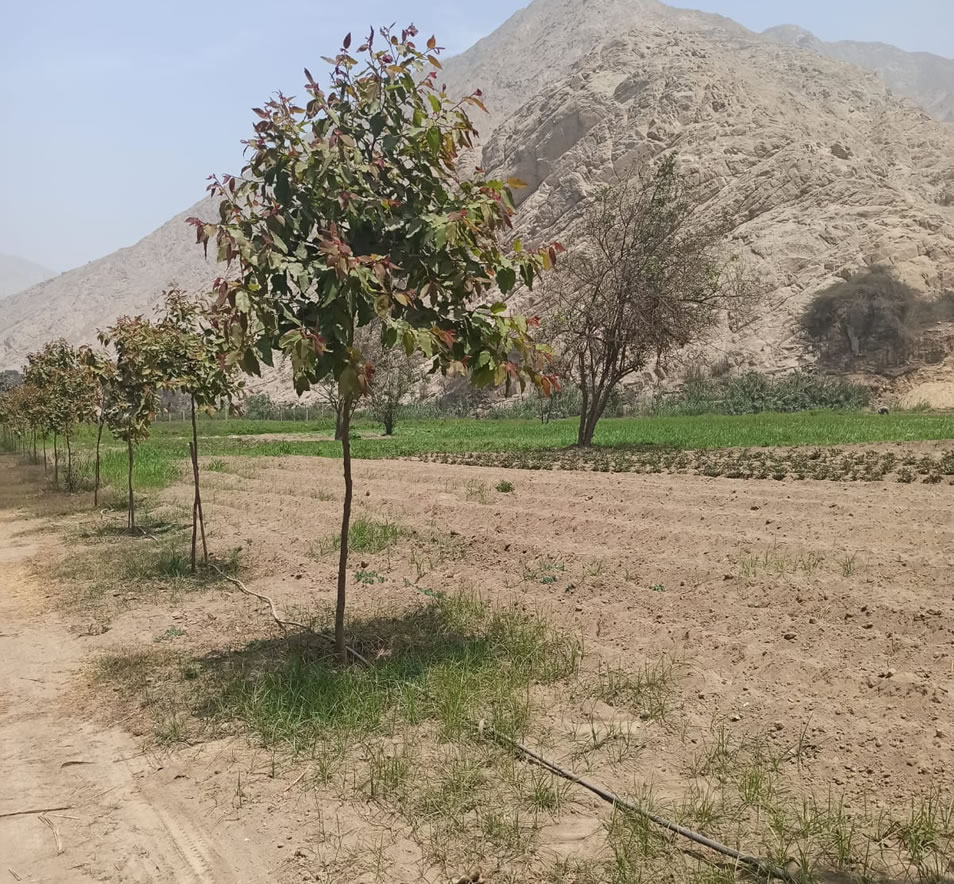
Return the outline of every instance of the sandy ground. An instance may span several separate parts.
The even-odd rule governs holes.
[[[121,727],[107,727],[79,713],[71,701],[75,681],[89,657],[90,648],[48,607],[50,589],[37,581],[28,563],[56,553],[57,537],[42,532],[47,520],[30,517],[21,507],[31,496],[35,486],[19,471],[0,464],[0,790],[0,873],[5,879],[38,882],[190,882],[262,882],[269,878],[242,828],[222,820],[222,815],[179,766],[170,772],[159,757],[143,751],[140,743]]]
[[[933,790],[954,792],[954,491],[951,487],[873,483],[738,481],[697,477],[523,471],[390,461],[356,462],[356,516],[395,520],[412,535],[389,552],[356,557],[353,565],[386,575],[385,583],[351,586],[353,614],[415,604],[421,597],[407,582],[435,590],[475,589],[496,603],[517,602],[583,639],[588,652],[633,668],[669,655],[680,662],[678,707],[682,737],[653,722],[632,722],[647,749],[622,769],[591,759],[590,776],[624,792],[642,783],[675,798],[685,788],[687,747],[702,746],[721,725],[738,738],[762,733],[777,741],[803,741],[809,750],[796,776],[798,789],[899,808]],[[360,830],[382,816],[376,806],[312,805],[294,780],[299,768],[283,762],[278,776],[246,741],[201,743],[160,756],[146,753],[127,729],[139,729],[134,713],[112,725],[70,704],[70,692],[94,654],[111,649],[153,646],[154,636],[173,622],[184,628],[183,648],[240,647],[251,637],[271,632],[262,610],[246,597],[220,592],[193,595],[171,607],[149,603],[111,613],[109,632],[78,638],[77,623],[48,612],[54,590],[39,586],[28,563],[64,554],[55,536],[16,509],[29,488],[10,464],[0,465],[0,858],[27,881],[320,881],[311,858],[327,844],[327,826]],[[325,607],[332,603],[334,556],[309,554],[314,542],[333,534],[340,514],[340,462],[315,458],[229,458],[229,472],[203,476],[212,550],[242,548],[248,583],[287,609]],[[581,798],[540,835],[545,848],[567,856],[599,842],[604,809]],[[3,813],[64,804],[71,808],[49,816],[63,841],[58,855],[53,831],[36,813],[4,818]],[[556,698],[548,714],[558,731],[574,713]],[[165,493],[166,501],[188,502],[189,488],[181,485]],[[430,555],[435,536],[443,539],[444,555]],[[494,490],[503,478],[515,485],[511,494]],[[387,880],[421,881],[410,870]],[[244,801],[234,802],[236,773]]]
[[[357,515],[393,519],[421,532],[440,531],[460,538],[460,552],[425,576],[422,583],[438,590],[473,586],[491,597],[515,599],[583,638],[589,649],[636,666],[668,653],[684,663],[683,700],[691,724],[703,732],[722,720],[741,732],[770,731],[780,723],[789,736],[805,727],[818,751],[805,779],[810,786],[838,785],[846,794],[874,792],[902,802],[932,786],[954,787],[954,488],[870,483],[739,481],[686,476],[646,476],[507,470],[385,461],[356,462]],[[210,477],[209,505],[218,517],[216,542],[253,548],[258,571],[269,575],[256,583],[286,604],[331,604],[333,556],[317,564],[304,555],[311,541],[335,531],[340,463],[316,458],[231,460],[242,475]],[[383,588],[353,587],[355,609],[377,602],[383,592],[405,603],[414,592],[401,587],[404,576],[416,580],[415,568],[395,555]],[[658,784],[681,779],[673,760],[644,774]],[[515,491],[505,495],[493,489],[502,478],[513,482]],[[367,564],[385,572],[379,555]]]

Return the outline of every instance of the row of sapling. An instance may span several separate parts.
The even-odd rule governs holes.
[[[232,406],[241,389],[234,365],[226,361],[227,344],[206,319],[203,305],[175,287],[165,293],[157,321],[125,317],[99,335],[100,342],[112,350],[114,358],[94,354],[89,358],[99,384],[100,421],[97,436],[97,489],[100,441],[104,424],[116,438],[126,441],[128,459],[127,506],[127,526],[132,533],[136,530],[133,479],[135,446],[146,439],[158,411],[161,392],[172,391],[187,395],[190,401],[192,437],[189,448],[194,489],[192,519],[191,570],[196,571],[197,539],[201,534],[204,563],[209,562],[199,482],[197,410]]]
[[[34,459],[36,454],[35,439],[38,430],[44,440],[52,434],[54,454],[54,482],[59,483],[59,438],[63,439],[67,452],[66,483],[68,490],[74,490],[76,481],[73,458],[73,438],[78,426],[91,418],[95,408],[94,389],[92,378],[82,359],[79,351],[64,340],[60,339],[48,343],[40,350],[28,355],[24,373],[23,391],[34,391],[28,406],[30,417],[34,425]],[[46,454],[44,449],[44,466],[46,463]]]
[[[128,528],[135,529],[132,477],[135,443],[146,437],[163,388],[189,394],[193,418],[193,564],[197,524],[201,528],[195,409],[230,399],[235,390],[232,369],[258,374],[277,352],[288,358],[296,393],[324,387],[337,409],[344,479],[335,616],[335,642],[338,661],[346,662],[345,615],[350,522],[353,496],[350,427],[355,408],[364,401],[391,431],[397,406],[415,382],[417,365],[449,378],[468,377],[475,386],[532,387],[546,396],[559,389],[558,368],[578,382],[583,403],[578,442],[591,445],[596,425],[616,387],[642,368],[706,334],[743,296],[730,285],[721,251],[726,224],[701,221],[670,157],[648,179],[608,188],[586,215],[582,240],[555,279],[548,328],[554,349],[534,339],[540,322],[512,312],[508,302],[520,286],[529,288],[556,263],[559,244],[531,250],[512,237],[513,189],[523,182],[497,180],[457,165],[473,149],[476,133],[468,109],[484,109],[479,92],[457,100],[438,85],[439,50],[433,37],[419,48],[412,26],[398,33],[386,28],[371,33],[352,55],[350,34],[334,60],[327,90],[307,71],[302,105],[280,93],[259,109],[242,174],[213,178],[210,191],[219,201],[219,220],[189,219],[206,250],[211,244],[229,272],[212,285],[216,299],[205,323],[198,307],[175,291],[166,297],[165,315],[156,322],[124,318],[100,337],[114,351],[115,361],[89,359],[99,384],[100,421],[127,444],[129,464]]]

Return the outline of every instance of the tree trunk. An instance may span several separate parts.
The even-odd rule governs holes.
[[[351,401],[349,397],[342,402],[340,422],[345,490],[343,506],[340,539],[340,550],[337,580],[337,596],[335,620],[335,640],[336,654],[339,664],[343,665],[347,664],[347,651],[345,639],[345,621],[346,589],[349,543],[349,539],[353,486],[351,466],[350,435]]]
[[[35,466],[38,462],[37,439],[37,435],[35,429],[33,432],[33,463]]]
[[[54,484],[58,487],[58,453],[57,434],[55,431],[53,434],[54,462]]]
[[[584,393],[578,432],[578,447],[588,447],[592,445],[596,427],[605,409],[608,399],[608,394],[601,390],[596,390],[591,393]]]
[[[194,489],[193,517],[191,555],[191,572],[196,573],[197,535],[200,531],[203,550],[203,563],[208,565],[208,556],[206,536],[204,528],[204,519],[201,502],[198,457],[198,443],[195,400],[194,395],[191,400],[191,411],[193,439],[190,445],[190,451],[193,469]]]
[[[70,434],[66,433],[65,437],[67,449],[67,464],[66,483],[67,489],[70,493],[74,490],[73,485],[72,453],[71,444],[71,439]]]
[[[342,433],[343,415],[344,410],[343,403],[339,402],[335,407],[335,433],[334,437],[335,441],[340,441],[343,437]],[[349,416],[349,426],[350,424],[350,414]]]
[[[45,433],[42,438],[43,448],[43,457],[44,471],[45,475],[48,471],[47,454],[47,447],[46,443],[47,441]]]
[[[127,438],[128,464],[128,513],[127,520],[128,528],[131,534],[135,532],[135,517],[133,487],[133,471],[134,461],[133,444],[131,438]]]
[[[392,436],[393,434],[395,421],[393,413],[385,412],[383,418],[384,430],[386,436]]]
[[[94,506],[98,506],[98,494],[100,486],[101,441],[103,429],[103,419],[101,416],[98,424],[95,457],[94,495]]]

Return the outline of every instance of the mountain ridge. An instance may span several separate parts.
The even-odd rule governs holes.
[[[948,256],[954,237],[946,207],[954,204],[954,173],[941,161],[954,153],[948,135],[954,128],[931,120],[911,102],[893,95],[874,74],[798,43],[806,30],[757,35],[726,17],[669,7],[655,0],[536,0],[470,49],[445,61],[444,80],[458,94],[480,86],[493,113],[478,120],[487,168],[515,171],[533,186],[520,196],[519,229],[529,237],[552,238],[572,230],[578,204],[611,171],[617,174],[666,150],[678,150],[691,173],[708,176],[719,198],[760,214],[739,224],[750,258],[778,283],[772,297],[789,305],[780,314],[789,323],[807,288],[878,257],[895,264],[927,291],[936,291],[953,268]],[[135,244],[0,301],[0,367],[20,367],[27,352],[56,334],[83,343],[120,314],[150,313],[162,290],[172,283],[197,291],[206,289],[220,268],[204,257],[184,219],[190,215],[213,218],[213,203],[205,198]],[[785,217],[766,186],[770,182],[795,208],[826,219],[815,232],[803,217]],[[786,336],[781,326],[763,330],[774,357],[746,357],[782,365],[793,359],[777,356]],[[756,89],[757,81],[781,82],[776,60],[792,75],[771,103]],[[640,48],[642,39],[669,65],[662,69],[644,49],[628,60],[618,45]],[[774,241],[753,225],[759,215],[782,231]],[[692,68],[676,50],[681,48],[690,61],[710,56],[713,66]],[[719,156],[706,141],[706,126],[717,127]],[[750,68],[740,80],[730,60],[745,57]],[[854,252],[834,251],[825,238],[854,244]],[[735,121],[736,135],[722,132],[736,111],[746,114]],[[727,189],[738,175],[741,185],[736,198]],[[884,132],[897,133],[898,145],[884,143]],[[914,219],[920,217],[936,230],[922,232]],[[630,137],[625,156],[610,152]],[[816,137],[802,129],[819,120]]]
[[[56,272],[39,264],[14,255],[0,254],[0,300],[8,297],[55,276]]]

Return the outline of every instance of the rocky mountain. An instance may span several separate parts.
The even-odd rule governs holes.
[[[809,361],[794,335],[795,318],[813,293],[852,272],[874,264],[890,264],[904,280],[929,296],[949,288],[954,275],[954,128],[935,121],[913,103],[895,96],[877,76],[804,50],[775,44],[741,33],[712,33],[666,23],[644,25],[606,40],[535,94],[492,134],[485,147],[485,165],[529,182],[522,196],[517,231],[525,242],[556,238],[572,244],[575,224],[587,197],[601,184],[626,175],[667,151],[678,152],[683,169],[704,186],[709,209],[726,212],[735,220],[731,247],[759,279],[764,298],[758,321],[739,334],[725,336],[717,345],[739,364],[777,371]]]
[[[14,256],[0,254],[0,300],[28,288],[55,275],[54,272],[33,262]]]
[[[736,220],[732,246],[759,277],[765,296],[759,320],[742,333],[724,336],[717,344],[739,364],[780,370],[808,359],[793,337],[793,319],[812,293],[841,276],[872,263],[887,263],[928,296],[949,287],[954,269],[954,127],[936,121],[911,101],[894,94],[882,79],[782,32],[760,36],[723,17],[668,7],[656,0],[536,0],[493,33],[445,64],[444,78],[454,92],[480,87],[493,114],[480,121],[485,167],[525,179],[517,225],[525,241],[560,239],[570,246],[585,199],[602,183],[629,173],[667,151],[677,151],[683,168],[705,186],[709,209],[726,211]],[[187,288],[204,288],[218,270],[205,260],[184,220],[191,213],[211,217],[211,205],[200,203],[131,247],[5,300],[0,306],[0,368],[20,365],[26,352],[56,333],[84,341],[119,314],[149,311],[162,288],[174,281]]]
[[[792,25],[783,25],[765,30],[761,36],[771,41],[810,50],[833,59],[850,63],[876,73],[891,89],[914,100],[936,118],[948,122],[954,122],[954,60],[924,52],[908,52],[884,43],[848,41],[824,42],[805,29]]]

